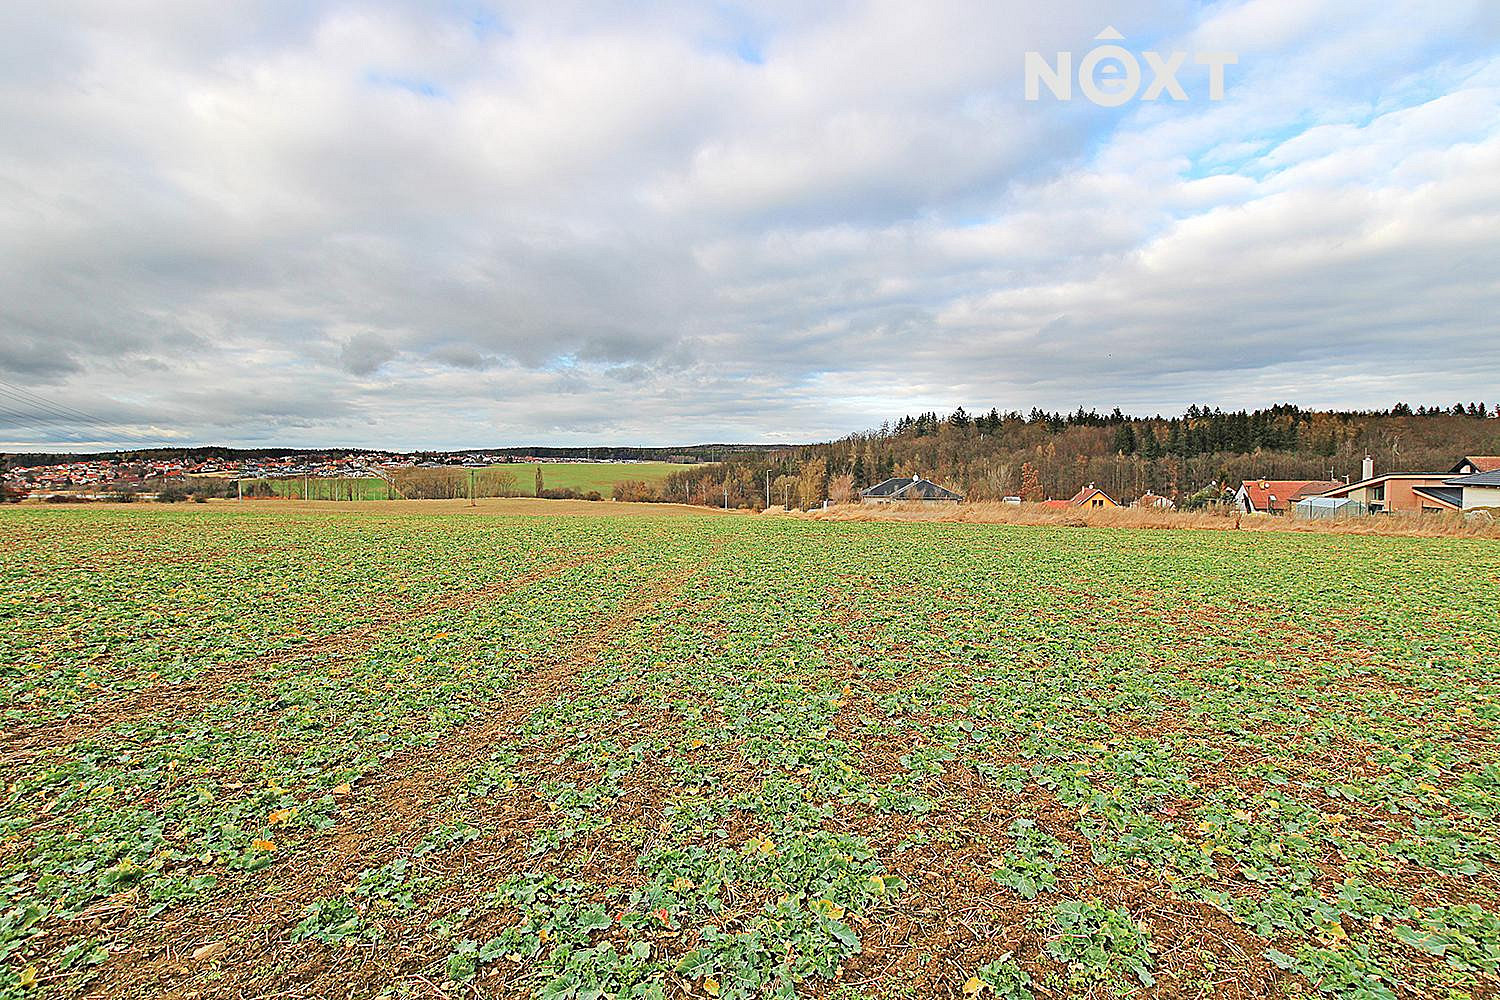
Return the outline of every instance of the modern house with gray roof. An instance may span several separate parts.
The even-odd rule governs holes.
[[[1462,487],[1456,487],[1444,485],[1417,485],[1412,487],[1412,494],[1423,501],[1430,501],[1435,509],[1457,511],[1462,509]]]
[[[1461,489],[1461,504],[1464,511],[1483,509],[1491,509],[1500,512],[1500,470],[1475,473],[1448,480],[1443,484],[1447,489]]]
[[[918,476],[914,475],[910,478],[892,478],[862,491],[860,495],[863,503],[870,504],[920,502],[926,504],[954,504],[962,502],[963,496]]]

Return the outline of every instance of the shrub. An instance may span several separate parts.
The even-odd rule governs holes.
[[[556,488],[544,489],[537,495],[541,498],[548,499],[564,499],[594,501],[602,501],[602,495],[597,491],[582,492],[570,487],[565,488]]]
[[[183,484],[184,490],[192,495],[195,501],[199,495],[208,498],[229,498],[238,496],[238,489],[234,481],[230,479],[210,476],[187,477]]]
[[[657,488],[648,482],[635,480],[627,480],[615,484],[612,491],[615,500],[625,502],[655,502],[663,499]]]

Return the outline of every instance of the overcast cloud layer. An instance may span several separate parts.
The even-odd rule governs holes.
[[[0,379],[119,425],[111,430],[21,420],[24,404],[0,399],[0,447],[156,441],[417,446],[817,440],[926,408],[1115,406],[1164,413],[1192,402],[1364,406],[1496,398],[1500,374],[1500,9],[1493,1],[1315,0],[799,4],[467,3],[66,3],[0,4]],[[1100,108],[1082,99],[1024,101],[1024,52],[1086,54],[1111,24],[1133,51],[1237,52],[1222,102],[1208,101],[1206,71],[1189,60],[1179,78],[1190,99]]]

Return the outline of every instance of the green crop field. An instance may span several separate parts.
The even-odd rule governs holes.
[[[688,467],[681,464],[662,462],[640,462],[615,464],[593,463],[550,463],[532,464],[518,463],[495,466],[491,468],[515,474],[519,495],[533,496],[535,488],[535,469],[542,468],[545,489],[571,489],[584,493],[594,490],[609,498],[615,483],[629,480],[660,483],[671,473]]]
[[[616,483],[632,480],[660,484],[670,473],[684,469],[683,465],[664,462],[643,462],[639,463],[512,463],[485,467],[478,472],[486,478],[481,484],[481,495],[492,487],[493,474],[498,473],[511,475],[513,496],[535,496],[535,470],[542,468],[544,489],[571,489],[581,493],[596,491],[606,498],[610,497]],[[385,500],[391,498],[386,481],[376,477],[350,478],[307,478],[296,478],[248,481],[265,483],[274,496],[297,499],[306,498],[312,500]],[[459,484],[458,496],[468,471],[459,467],[444,467],[432,473]],[[399,484],[406,472],[397,469],[395,475]]]
[[[547,517],[255,510],[217,504],[185,509],[0,509],[4,808],[0,818],[0,997],[745,997],[910,998],[1202,997],[1481,998],[1500,990],[1500,547],[1485,540],[808,521],[752,517]]]

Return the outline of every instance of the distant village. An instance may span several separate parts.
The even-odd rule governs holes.
[[[286,479],[354,479],[385,478],[397,470],[419,468],[483,468],[512,463],[542,463],[557,459],[535,456],[478,452],[455,453],[436,457],[374,451],[335,456],[294,455],[232,459],[207,459],[199,461],[180,459],[94,459],[33,466],[8,466],[0,479],[7,491],[18,498],[43,499],[54,496],[76,496],[80,499],[108,499],[124,494],[148,494],[165,486],[218,480],[230,488],[235,482]],[[626,460],[568,458],[570,463],[631,465]]]

